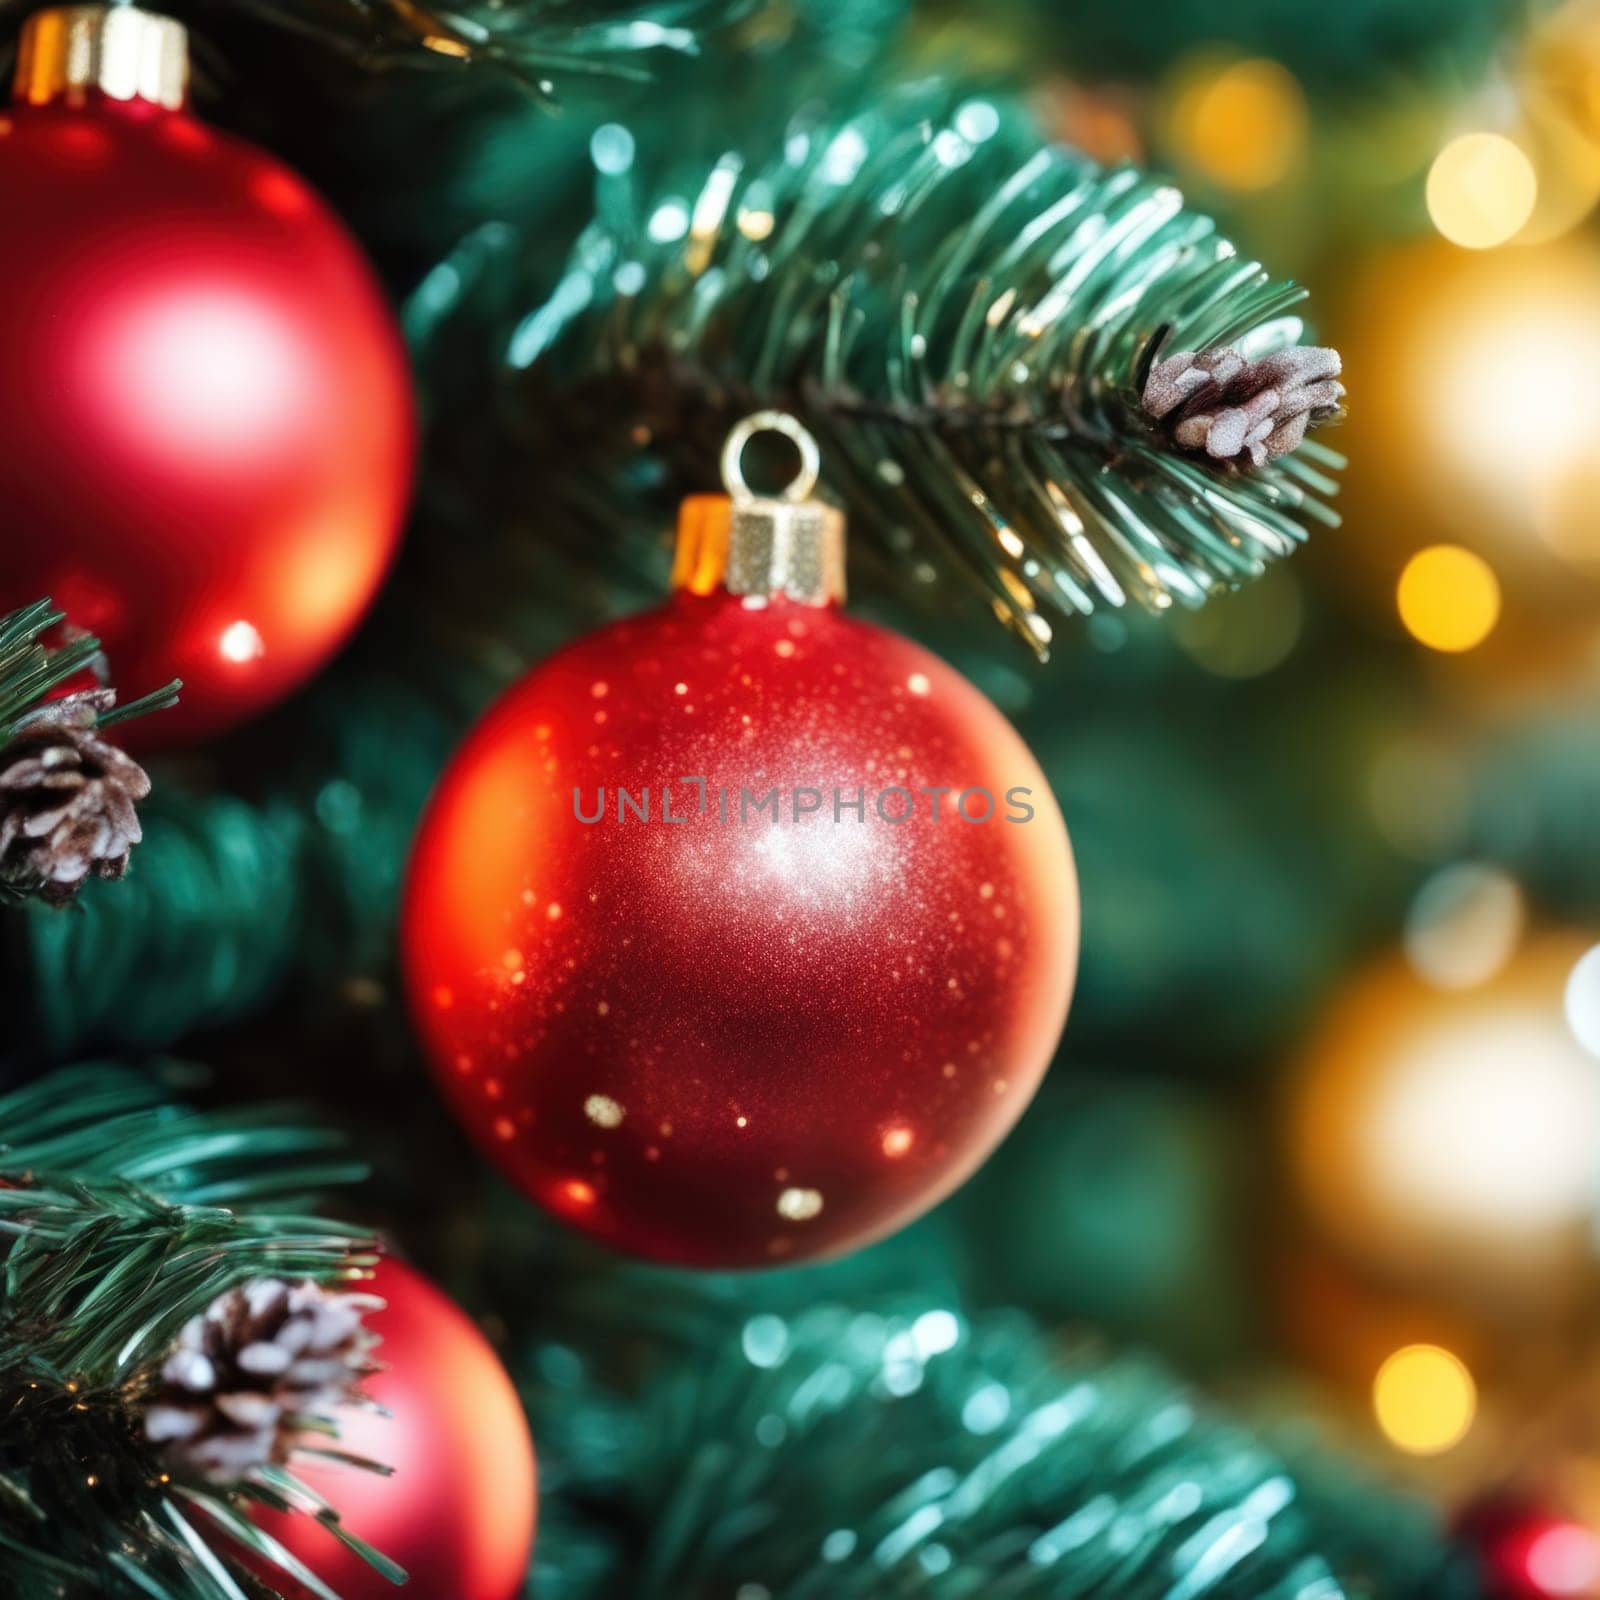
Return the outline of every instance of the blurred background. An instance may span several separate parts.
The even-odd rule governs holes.
[[[1349,416],[1324,440],[1347,454],[1342,525],[1256,585],[1162,629],[1103,619],[1032,684],[1018,715],[1059,785],[1085,881],[1085,972],[1062,1059],[1012,1143],[956,1204],[985,1232],[984,1273],[990,1290],[1148,1342],[1269,1414],[1290,1398],[1374,1459],[1473,1516],[1491,1499],[1526,1535],[1504,1545],[1511,1578],[1536,1594],[1592,1594],[1600,1584],[1600,1476],[1595,1256],[1600,1186],[1600,901],[1597,897],[1600,461],[1600,6],[1197,4],[1155,6],[944,7],[926,18],[926,51],[967,50],[1029,74],[1058,134],[1102,156],[1151,162],[1222,219],[1244,248],[1309,283],[1317,338],[1343,351]]]

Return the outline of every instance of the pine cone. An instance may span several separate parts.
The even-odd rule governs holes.
[[[307,1280],[294,1286],[277,1278],[261,1278],[225,1293],[186,1324],[161,1370],[162,1383],[145,1412],[145,1433],[180,1475],[218,1483],[238,1482],[259,1466],[286,1462],[309,1422],[359,1398],[360,1379],[379,1368],[369,1355],[378,1338],[364,1327],[363,1316],[385,1304],[372,1294],[333,1292]]]
[[[1217,461],[1259,467],[1299,446],[1310,422],[1320,422],[1335,413],[1345,392],[1337,377],[1343,366],[1337,350],[1296,345],[1250,363],[1234,348],[1177,353],[1152,367],[1141,400],[1150,415],[1165,422],[1177,446]]]
[[[114,704],[114,692],[99,688],[69,695],[34,712],[0,751],[0,883],[60,905],[72,899],[87,877],[117,878],[126,870],[130,849],[142,836],[134,804],[150,792],[150,781],[143,768],[126,753],[97,736],[96,718]]]

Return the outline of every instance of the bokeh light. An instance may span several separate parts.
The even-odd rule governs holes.
[[[1446,543],[1469,547],[1491,563],[1498,583],[1518,600],[1515,622],[1493,646],[1502,659],[1536,617],[1542,646],[1555,645],[1562,616],[1593,617],[1583,589],[1569,582],[1573,566],[1600,573],[1600,536],[1593,510],[1600,468],[1600,248],[1576,237],[1558,244],[1472,252],[1436,240],[1386,252],[1358,280],[1340,331],[1351,391],[1359,397],[1341,428],[1340,448],[1351,458],[1344,491],[1352,537],[1346,550],[1392,595],[1399,559],[1420,547]]]
[[[1539,489],[1532,509],[1538,533],[1556,555],[1575,568],[1600,572],[1600,518],[1594,511],[1600,504],[1600,460],[1590,459],[1558,465]]]
[[[1171,147],[1209,179],[1224,187],[1244,191],[1264,189],[1280,181],[1300,163],[1306,145],[1308,116],[1304,94],[1294,76],[1279,63],[1265,59],[1198,63],[1182,75],[1171,109]]]
[[[1560,107],[1576,132],[1600,144],[1600,8],[1591,0],[1567,0],[1541,19],[1529,42],[1529,63],[1535,83]]]
[[[1525,1575],[1539,1593],[1553,1597],[1591,1597],[1600,1585],[1600,1539],[1588,1528],[1569,1522],[1554,1522],[1539,1531],[1528,1543],[1524,1558]]]
[[[1461,751],[1442,738],[1412,733],[1394,740],[1376,753],[1366,783],[1367,798],[1373,819],[1387,843],[1407,857],[1430,863],[1447,858],[1461,848],[1467,833],[1473,786]]]
[[[1525,904],[1521,888],[1506,872],[1478,863],[1461,863],[1436,872],[1416,895],[1406,920],[1405,947],[1410,964],[1422,979],[1442,989],[1469,988],[1488,980],[1504,967],[1520,940],[1525,924]]]
[[[1436,417],[1451,460],[1468,474],[1460,487],[1469,494],[1476,481],[1492,478],[1503,487],[1502,498],[1534,496],[1590,460],[1600,439],[1600,296],[1596,296],[1593,255],[1570,260],[1550,259],[1548,272],[1535,260],[1527,274],[1486,274],[1482,301],[1473,296],[1457,308],[1458,321],[1423,400],[1438,407]]]
[[[1492,569],[1480,556],[1457,545],[1436,545],[1415,554],[1404,568],[1397,589],[1397,605],[1403,625],[1417,641],[1438,652],[1457,653],[1475,648],[1491,633],[1499,617],[1501,601],[1499,584]]]
[[[1418,1289],[1442,1290],[1472,1304],[1493,1300],[1497,1315],[1540,1316],[1582,1292],[1600,1181],[1600,1064],[1575,1039],[1563,1005],[1569,975],[1594,938],[1562,933],[1527,938],[1504,968],[1472,988],[1438,989],[1415,974],[1408,959],[1383,962],[1350,985],[1314,1036],[1302,1065],[1291,1120],[1293,1162],[1302,1191],[1319,1228],[1357,1261]]]
[[[1585,954],[1575,965],[1568,980],[1565,993],[1565,1010],[1568,1023],[1580,1045],[1595,1056],[1600,1057],[1600,945]]]
[[[1525,153],[1510,139],[1496,133],[1476,132],[1453,139],[1437,156],[1427,177],[1426,194],[1430,216],[1439,232],[1453,243],[1475,249],[1489,248],[1511,239],[1531,217],[1539,193],[1535,169]]]
[[[1299,580],[1281,563],[1244,588],[1215,598],[1198,610],[1185,612],[1173,619],[1173,633],[1186,653],[1207,672],[1224,679],[1241,680],[1263,676],[1282,664],[1292,653],[1303,632],[1305,608]]]
[[[1366,1168],[1406,1215],[1435,1215],[1497,1231],[1536,1231],[1586,1216],[1593,1200],[1600,1127],[1589,1122],[1600,1113],[1600,1074],[1568,1044],[1559,1015],[1496,1006],[1493,1010],[1440,1018],[1425,1032],[1406,1038],[1371,1103],[1365,1157]]]
[[[1384,1361],[1374,1380],[1372,1398],[1375,1417],[1386,1436],[1400,1449],[1416,1455],[1439,1454],[1460,1442],[1472,1425],[1477,1409],[1477,1387],[1467,1366],[1451,1352],[1434,1344],[1413,1344],[1397,1350]]]

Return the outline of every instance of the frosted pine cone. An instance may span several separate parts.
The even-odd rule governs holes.
[[[95,719],[115,702],[112,690],[100,689],[71,694],[31,715],[0,752],[0,883],[60,905],[70,900],[89,877],[118,878],[126,869],[131,847],[141,839],[141,830],[134,803],[150,793],[150,780],[142,767],[124,752],[97,736]]]
[[[1152,367],[1141,400],[1149,415],[1165,423],[1178,446],[1216,461],[1259,467],[1299,446],[1309,425],[1334,414],[1345,392],[1337,378],[1343,366],[1337,350],[1295,345],[1251,363],[1234,348],[1177,353]]]
[[[359,1398],[360,1379],[378,1368],[370,1356],[378,1337],[366,1329],[363,1316],[385,1304],[377,1295],[331,1291],[309,1281],[294,1285],[275,1277],[253,1280],[218,1297],[208,1309],[187,1323],[161,1369],[161,1385],[145,1412],[145,1434],[180,1474],[216,1483],[238,1482],[256,1467],[288,1460],[309,1420],[326,1418],[336,1408]]]

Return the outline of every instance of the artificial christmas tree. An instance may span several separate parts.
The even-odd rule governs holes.
[[[1582,1555],[1596,1442],[1586,1144],[1518,1100],[1388,1099],[1382,1175],[1448,1191],[1439,1127],[1467,1105],[1504,1225],[1561,1189],[1561,1296],[1495,1276],[1507,1341],[1452,1318],[1495,1260],[1464,1238],[1447,1306],[1417,1302],[1428,1265],[1337,1198],[1360,1167],[1284,1163],[1280,1086],[1313,1017],[1381,947],[1436,987],[1440,948],[1471,949],[1492,1010],[1530,922],[1578,931],[1536,997],[1538,1029],[1587,1106],[1583,942],[1600,942],[1587,679],[1500,678],[1440,640],[1557,636],[1576,671],[1589,608],[1578,467],[1593,430],[1583,289],[1512,351],[1480,303],[1427,296],[1461,264],[1421,251],[1417,300],[1345,292],[1361,255],[1387,260],[1438,200],[1491,218],[1573,228],[1590,188],[1581,72],[1553,68],[1547,41],[1584,38],[1576,6],[1529,58],[1485,6],[1399,38],[1384,0],[1301,29],[1177,5],[1155,39],[1037,7],[828,0],[171,0],[195,44],[194,112],[165,102],[171,23],[70,7],[22,52],[24,99],[0,125],[15,352],[0,470],[15,517],[0,533],[1,890],[0,1207],[0,1590],[31,1600],[298,1600],[383,1592],[581,1600],[1140,1595],[1466,1600],[1532,1548]],[[711,483],[731,426],[778,411],[819,441],[818,499],[850,514],[850,612],[806,601],[837,561],[721,593],[723,512],[702,507],[666,608],[673,509]],[[830,788],[798,767],[821,752],[887,786],[993,788],[999,817],[832,818],[724,829],[719,791]],[[294,338],[118,342],[102,316],[138,266],[293,310]],[[1468,619],[1425,569],[1397,588],[1422,487],[1468,525],[1481,605]],[[109,372],[119,430],[217,468],[211,500],[128,464],[77,378]],[[424,1271],[394,1295],[437,1333],[367,1348],[379,1233]],[[123,740],[112,701],[191,676],[190,720]],[[1422,362],[1385,427],[1363,408],[1418,328],[1472,363]],[[1345,384],[1364,453],[1360,544],[1335,529]],[[1493,939],[1478,908],[1437,938],[1435,874],[1489,874]],[[1508,198],[1437,155],[1469,123],[1522,186]],[[1071,825],[1074,875],[1050,806],[1012,824],[993,770],[1018,764]],[[1516,578],[1518,538],[1563,564],[1559,607]],[[317,1119],[341,1122],[373,1171],[327,1220],[325,1191],[357,1175]],[[258,422],[295,351],[315,357],[279,431]],[[1562,470],[1511,509],[1469,491],[1553,462]],[[1315,281],[1329,348],[1259,255]],[[394,1450],[345,1385],[392,1384]],[[404,545],[393,549],[413,406],[422,442]],[[1356,1148],[1333,1112],[1309,1112],[1294,1146]],[[1502,1538],[1456,1509],[1537,1505]],[[747,727],[764,786],[697,765],[740,762]],[[1363,1065],[1330,1030],[1324,1084]],[[120,77],[110,35],[155,41]],[[315,1102],[315,1119],[262,1109],[284,1092]],[[978,1161],[977,1182],[911,1222]],[[992,1148],[1035,1090],[1020,1140]],[[413,1398],[452,1426],[406,1423]]]

